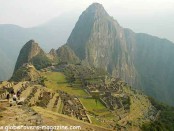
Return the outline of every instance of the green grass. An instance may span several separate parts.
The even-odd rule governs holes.
[[[95,84],[100,84],[102,82],[98,79],[88,79],[90,80],[86,80],[89,82]]]
[[[81,96],[88,96],[88,94],[82,89],[78,86],[77,85],[72,87],[71,87],[69,83],[68,84],[64,74],[60,72],[48,72],[43,74],[45,77],[46,75],[47,81],[45,81],[45,85],[49,88],[55,90],[61,90],[68,93],[72,95]]]
[[[80,98],[80,100],[88,111],[95,113],[97,115],[101,115],[106,112],[108,112],[108,110],[98,99],[96,104],[96,100],[92,98]]]
[[[90,118],[93,124],[100,125],[98,126],[103,126],[103,123],[102,123],[95,118],[96,117],[91,116]]]
[[[115,117],[102,103],[98,100],[96,105],[96,103],[95,99],[91,98],[86,99],[84,98],[80,98],[80,100],[86,109],[88,112],[89,110],[90,116],[90,118],[93,124],[106,127],[108,126],[106,122],[105,124],[103,123],[99,120],[98,121],[98,117],[103,120],[114,120],[114,116]]]
[[[159,115],[157,120],[152,122],[146,123],[142,125],[142,130],[145,131],[173,131],[174,129],[174,107],[170,107],[170,106],[164,104],[157,101],[152,98],[150,98],[150,99],[152,103],[155,107],[156,108],[161,111],[160,115]]]
[[[91,98],[82,98],[86,96],[90,96],[81,88],[80,87],[81,84],[74,84],[72,88],[69,83],[68,84],[64,74],[60,72],[47,72],[45,73],[41,74],[45,76],[46,76],[47,80],[46,82],[45,80],[45,85],[49,88],[55,90],[61,90],[66,92],[72,95],[82,96],[84,96],[79,98],[85,107],[88,111],[93,112],[98,115],[100,115],[104,113],[108,113],[108,109],[98,100],[97,101],[97,105],[95,99]]]
[[[61,101],[60,106],[58,110],[58,113],[62,113],[63,107],[63,103]]]
[[[72,95],[74,95],[78,96],[81,102],[86,109],[88,111],[89,111],[92,116],[91,117],[92,122],[97,125],[102,125],[100,121],[99,121],[94,117],[97,116],[102,117],[102,119],[109,119],[107,120],[113,119],[113,116],[111,112],[110,112],[98,99],[96,104],[96,100],[93,98],[85,98],[86,96],[90,96],[79,86],[81,86],[81,82],[77,79],[75,83],[71,85],[73,86],[71,88],[70,84],[67,81],[65,75],[61,72],[47,72],[42,74],[43,75],[48,79],[45,81],[45,85],[49,88],[55,90],[61,90],[68,93]],[[61,104],[59,108],[59,113],[60,113],[63,106],[61,102]]]

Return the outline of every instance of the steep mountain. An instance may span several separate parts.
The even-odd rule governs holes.
[[[70,36],[67,41],[67,45],[71,48],[80,59],[86,63],[93,66],[102,68],[106,70],[114,76],[119,77],[131,85],[137,88],[144,90],[148,94],[156,98],[161,101],[174,105],[173,99],[174,99],[173,92],[174,94],[174,84],[172,80],[174,75],[174,61],[173,63],[174,55],[173,51],[174,49],[174,44],[170,41],[145,34],[135,33],[131,30],[122,28],[104,9],[102,5],[97,3],[94,3],[87,8],[82,14],[76,24]]]
[[[114,76],[119,77],[127,81],[130,85],[135,85],[136,81],[137,74],[136,73],[133,62],[130,60],[130,56],[128,54],[128,47],[127,47],[124,33],[124,29],[120,27],[120,25],[111,17],[108,14],[104,9],[102,5],[97,3],[94,3],[85,10],[79,18],[79,19],[74,28],[68,40],[67,41],[67,45],[69,45],[74,51],[79,58],[84,61],[93,66],[102,68],[106,70]]]
[[[41,48],[38,43],[37,44],[34,40],[30,40],[24,45],[20,51],[15,67],[13,74],[13,78],[15,76],[20,76],[24,73],[21,72],[26,72],[26,70],[31,69],[30,66],[28,68],[28,65],[32,64],[37,70],[39,70],[47,67],[53,65],[64,63],[78,64],[81,62],[79,58],[78,58],[74,52],[69,46],[65,45],[64,45],[60,47],[56,50],[55,49],[51,49],[49,53],[45,53]],[[25,66],[26,64],[27,66]],[[21,80],[20,78],[19,80]]]
[[[32,63],[35,67],[36,69],[40,69],[45,67],[49,65],[51,65],[51,60],[48,58],[46,53],[39,47],[38,43],[37,43],[33,40],[28,41],[25,45],[24,45],[19,54],[16,64],[14,71],[14,73],[24,64],[28,63]]]

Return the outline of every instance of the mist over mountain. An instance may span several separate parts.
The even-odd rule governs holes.
[[[140,83],[139,87],[137,86],[135,87],[143,89],[148,95],[152,96],[163,102],[174,105],[173,99],[174,99],[173,95],[174,91],[174,83],[172,80],[174,76],[174,68],[173,70],[174,63],[173,58],[174,60],[174,51],[173,53],[174,47],[174,43],[165,39],[161,39],[157,37],[141,33],[137,34],[127,29],[125,29],[126,40],[129,47],[129,55],[133,58],[131,58],[134,63],[136,70],[138,73]]]
[[[11,74],[11,72],[14,70],[7,65],[12,65],[12,63],[8,58],[6,55],[6,53],[4,53],[0,48],[0,62],[1,60],[0,69],[0,80],[7,79],[8,79]]]
[[[0,80],[6,80],[10,78],[12,74],[19,52],[22,47],[24,43],[31,39],[35,39],[38,43],[41,43],[41,47],[47,52],[52,48],[57,48],[65,43],[69,35],[69,34],[74,26],[75,18],[74,16],[70,17],[69,14],[64,14],[46,23],[36,27],[29,28],[25,28],[18,26],[14,25],[4,24],[0,25],[0,53],[3,55],[0,55],[1,62],[0,69]],[[3,70],[5,66],[9,70]]]

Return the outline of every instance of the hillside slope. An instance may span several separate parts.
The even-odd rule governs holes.
[[[131,58],[135,66],[136,70],[138,73],[140,79],[140,83],[139,88],[143,90],[149,95],[163,102],[167,103],[171,105],[174,105],[173,98],[174,100],[173,92],[174,94],[174,83],[172,79],[173,79],[174,75],[174,60],[173,62],[174,56],[174,51],[173,53],[174,47],[174,43],[171,42],[165,39],[160,39],[160,38],[141,33],[137,34],[131,31],[132,30],[125,29],[125,32],[127,44],[129,48],[129,55],[133,58]]]
[[[55,125],[59,124],[66,125],[70,125],[74,124],[80,126],[85,131],[95,129],[96,131],[101,130],[128,130],[132,131],[139,130],[147,130],[151,129],[160,131],[173,129],[172,122],[174,119],[173,108],[165,105],[160,105],[139,91],[134,89],[120,79],[112,77],[101,69],[96,68],[79,64],[66,64],[61,64],[45,68],[39,71],[34,70],[40,74],[35,76],[35,73],[30,70],[26,70],[30,77],[32,74],[35,79],[25,79],[29,77],[26,75],[16,82],[11,81],[7,82],[3,81],[0,85],[0,95],[2,100],[0,100],[0,109],[2,108],[0,115],[2,116],[0,119],[0,123],[14,123],[19,124],[22,120],[22,124],[42,125],[46,123],[49,125]],[[20,100],[24,100],[23,106],[8,106],[9,102],[4,100],[5,96],[2,94],[13,89],[15,91],[20,90],[21,94]],[[6,114],[14,111],[21,111],[18,113],[14,113],[7,116]],[[27,114],[28,118],[24,119]],[[7,121],[10,116],[11,120]],[[13,77],[19,78],[17,75]],[[33,121],[26,121],[30,119]],[[27,67],[31,67],[31,65]]]

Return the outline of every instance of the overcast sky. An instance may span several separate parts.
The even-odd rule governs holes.
[[[42,24],[49,20],[64,14],[71,14],[73,17],[73,12],[79,12],[79,14],[84,10],[91,4],[95,2],[101,3],[109,14],[115,18],[119,22],[121,26],[125,27],[130,28],[136,32],[141,32],[148,33],[154,35],[174,41],[174,0],[94,0],[38,0],[0,0],[0,24],[15,24],[24,27],[31,27]]]

